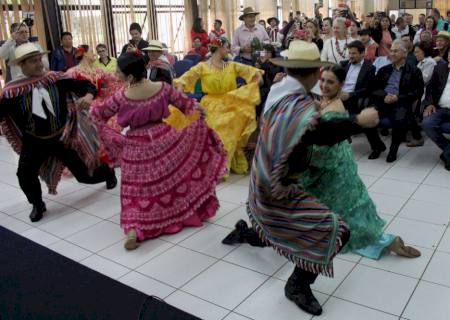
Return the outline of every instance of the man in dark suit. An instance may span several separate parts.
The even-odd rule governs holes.
[[[398,149],[401,143],[405,138],[408,129],[413,129],[411,124],[414,119],[411,105],[420,100],[423,94],[424,88],[422,73],[416,66],[406,63],[407,49],[402,41],[399,39],[393,42],[391,49],[390,58],[393,63],[380,69],[375,77],[371,90],[370,101],[369,105],[375,105],[380,115],[380,127],[392,127],[392,140],[389,153],[386,159],[387,162],[394,162],[397,158]],[[367,136],[371,145],[384,145],[379,136],[377,131],[373,131]],[[377,159],[383,150],[373,150],[368,159]],[[412,130],[413,139],[418,140],[423,139],[419,130]]]
[[[372,81],[375,77],[375,68],[370,61],[364,60],[365,50],[365,46],[361,41],[357,40],[350,43],[347,46],[349,54],[349,60],[343,61],[341,62],[341,66],[346,70],[346,78],[341,96],[341,98],[347,110],[352,114],[358,114],[361,110],[363,101],[367,98],[370,91],[370,86]]]
[[[439,147],[443,152],[441,158],[445,164],[445,169],[450,171],[450,140],[443,136],[441,126],[446,123],[450,123],[450,63],[439,63],[435,68],[431,79],[426,90],[426,96],[423,104],[425,107],[424,114],[424,118],[422,122],[422,127],[425,132]],[[447,57],[450,59],[450,52]]]

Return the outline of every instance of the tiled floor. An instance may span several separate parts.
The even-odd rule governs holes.
[[[77,184],[73,179],[64,179],[57,197],[46,195],[48,211],[41,222],[33,224],[27,219],[30,208],[18,186],[15,172],[17,157],[4,140],[0,138],[0,224],[38,243],[147,294],[159,296],[169,303],[205,319],[243,320],[248,319],[313,319],[284,297],[283,286],[294,266],[269,248],[259,249],[245,245],[232,247],[222,245],[220,241],[240,218],[246,219],[244,204],[246,199],[248,177],[231,176],[229,180],[218,187],[218,195],[221,201],[221,207],[216,216],[201,228],[188,228],[177,234],[145,242],[135,252],[126,252],[122,245],[124,236],[119,226],[119,188],[107,192],[103,186],[89,186]],[[367,161],[368,147],[363,137],[355,137],[353,144],[361,176],[378,207],[381,216],[388,222],[386,230],[404,237],[405,241],[420,248],[422,252],[421,258],[410,260],[387,255],[379,261],[369,260],[353,254],[339,255],[335,262],[336,275],[334,279],[320,277],[313,287],[319,300],[324,306],[324,312],[320,319],[373,320],[409,319],[413,320],[434,319],[450,319],[450,172],[445,171],[439,161],[439,150],[428,140],[424,147],[415,149],[401,148],[399,161],[389,165],[383,159]]]

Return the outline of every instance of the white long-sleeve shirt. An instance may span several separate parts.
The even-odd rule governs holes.
[[[333,38],[327,39],[324,44],[321,54],[321,60],[330,62],[338,64],[342,61],[350,59],[349,58],[347,45],[355,39],[349,38],[342,40],[338,40],[334,36]],[[336,40],[339,44],[340,51],[343,55],[339,53],[336,47]]]
[[[17,46],[16,42],[14,40],[10,39],[3,44],[0,48],[0,58],[6,60],[11,76],[11,80],[14,80],[23,75],[20,65],[12,64],[11,63],[15,58],[15,50]],[[49,70],[49,63],[48,56],[46,55],[42,59],[45,70]],[[38,50],[43,51],[42,47],[36,42],[32,42],[37,48]]]

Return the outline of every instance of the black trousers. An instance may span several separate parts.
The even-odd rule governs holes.
[[[42,203],[42,193],[41,186],[38,175],[42,165],[51,155],[55,156],[63,162],[66,167],[70,170],[79,183],[94,184],[106,181],[114,177],[114,171],[104,164],[97,168],[91,176],[88,173],[88,169],[76,151],[65,148],[62,142],[58,138],[45,140],[31,137],[24,137],[22,149],[20,156],[17,173],[19,184],[22,190],[31,204],[38,205]]]

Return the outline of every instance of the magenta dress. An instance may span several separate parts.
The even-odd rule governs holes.
[[[162,121],[170,115],[168,104],[174,105],[186,114],[191,114],[197,105],[197,101],[188,97],[164,82],[161,90],[152,97],[142,100],[133,100],[126,97],[124,89],[119,90],[116,94],[95,107],[92,111],[92,116],[97,122],[101,139],[104,143],[110,159],[114,165],[121,167],[121,226],[127,234],[130,229],[135,229],[140,240],[156,237],[165,233],[176,233],[186,226],[202,226],[202,221],[215,215],[219,205],[215,192],[216,185],[226,173],[227,156],[222,144],[216,133],[208,127],[201,117],[182,130],[177,130]],[[117,114],[119,126],[130,127],[125,136],[106,125],[107,120]]]

